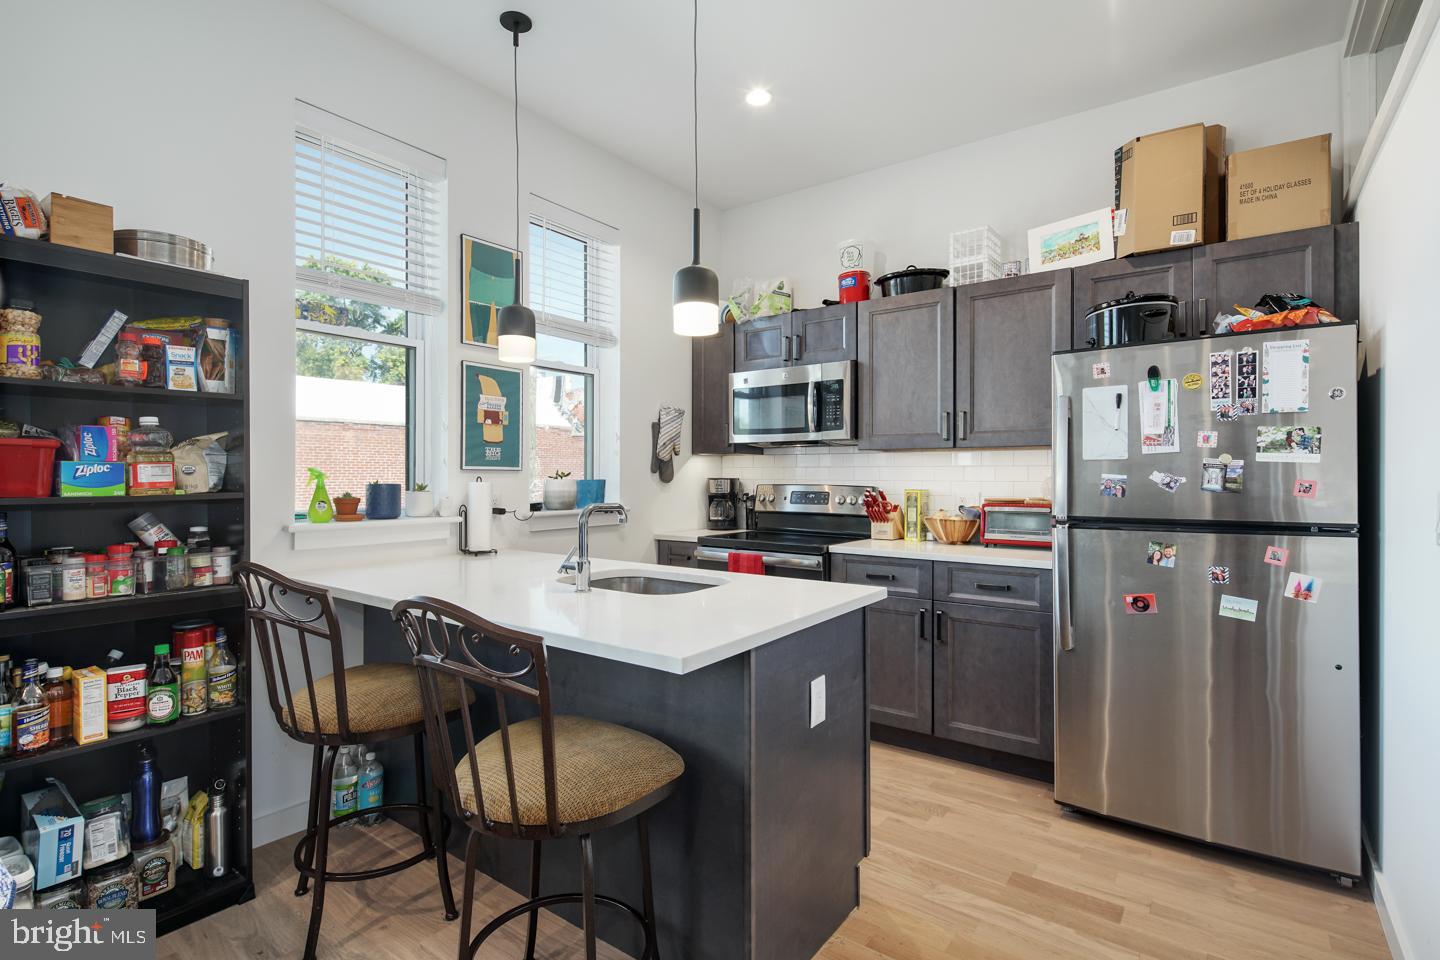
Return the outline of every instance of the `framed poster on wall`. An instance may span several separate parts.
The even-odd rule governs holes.
[[[523,399],[524,373],[521,369],[464,361],[462,365],[462,449],[461,468],[467,470],[521,470],[523,449]]]
[[[518,250],[462,234],[461,301],[464,305],[462,340],[467,345],[498,347],[497,317],[501,307],[520,302],[522,255]]]

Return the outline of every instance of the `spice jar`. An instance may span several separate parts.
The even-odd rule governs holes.
[[[119,334],[116,344],[116,383],[126,386],[141,386],[145,378],[145,365],[142,359],[142,352],[139,334],[132,331],[123,331]]]
[[[52,604],[58,599],[54,591],[53,561],[48,557],[28,558],[21,562],[26,605],[30,607]]]
[[[61,600],[66,601],[76,601],[86,599],[88,594],[87,581],[87,562],[85,557],[80,555],[68,555],[60,562],[61,576]]]
[[[102,598],[108,596],[109,592],[107,557],[102,554],[86,554],[85,559],[86,597],[90,599]]]
[[[132,574],[134,582],[134,594],[141,595],[150,594],[156,590],[155,550],[147,548],[138,548],[133,551],[132,558]]]
[[[41,322],[41,316],[33,310],[33,304],[26,301],[11,300],[11,308],[0,310],[0,376],[34,379],[42,378],[39,363],[41,341],[38,332]]]
[[[188,585],[188,568],[185,548],[174,541],[162,541],[157,545],[157,549],[163,548],[164,572],[164,589],[169,590],[185,589]]]
[[[212,554],[213,579],[214,585],[230,585],[233,581],[234,548],[224,545],[213,547]]]
[[[188,554],[189,578],[189,587],[207,587],[213,585],[213,570],[210,551],[201,551]]]
[[[86,901],[90,909],[107,910],[132,909],[138,906],[139,898],[138,879],[133,856],[126,856],[114,862],[92,870],[86,870],[84,876]]]
[[[126,544],[118,544],[107,547],[108,596],[128,596],[135,594],[135,584],[132,560],[132,548]]]

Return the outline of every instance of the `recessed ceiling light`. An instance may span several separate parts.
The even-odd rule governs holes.
[[[755,87],[748,91],[745,97],[746,104],[756,107],[762,107],[768,105],[772,99],[771,93],[766,89],[762,87]]]

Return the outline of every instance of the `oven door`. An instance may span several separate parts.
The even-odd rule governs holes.
[[[825,556],[819,555],[785,554],[760,552],[766,576],[776,576],[795,579],[822,580],[826,578]],[[758,551],[733,551],[728,549],[698,545],[693,555],[698,569],[706,570],[727,571],[731,552],[753,553]]]
[[[856,440],[853,392],[854,361],[845,361],[732,373],[730,377],[730,441],[737,444],[766,445],[805,443],[844,443]]]

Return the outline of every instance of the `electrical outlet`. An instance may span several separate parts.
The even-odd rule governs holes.
[[[824,674],[810,681],[810,726],[812,730],[826,719],[826,678]]]

